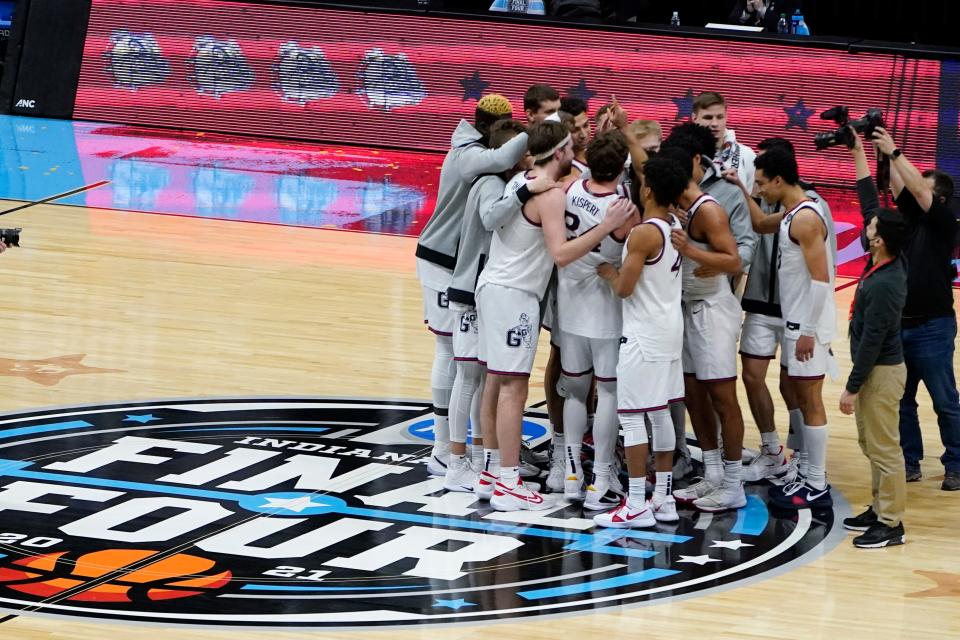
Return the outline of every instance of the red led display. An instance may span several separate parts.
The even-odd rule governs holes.
[[[589,97],[591,113],[614,93],[632,117],[658,119],[666,130],[688,116],[693,95],[704,90],[720,91],[729,103],[729,124],[748,145],[775,134],[792,139],[799,151],[803,176],[819,183],[850,184],[852,166],[844,151],[814,152],[812,136],[831,127],[816,114],[839,103],[849,105],[854,118],[870,107],[882,107],[900,142],[908,142],[912,160],[925,167],[934,165],[941,63],[877,54],[855,54],[825,49],[417,16],[408,16],[212,0],[93,0],[75,112],[75,118],[345,143],[444,151],[459,118],[471,118],[478,95],[489,92],[505,93],[514,103],[515,114],[522,117],[521,95],[529,83],[547,82],[562,92]]]

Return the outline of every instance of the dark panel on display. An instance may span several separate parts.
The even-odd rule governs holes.
[[[87,21],[90,13],[90,0],[30,0],[28,9],[25,32],[20,57],[11,108],[11,112],[17,114],[65,118],[71,118],[79,73]]]
[[[528,84],[547,81],[562,92],[589,97],[591,113],[614,93],[632,116],[658,119],[666,130],[689,116],[692,97],[704,89],[723,92],[730,104],[729,121],[740,139],[752,145],[771,135],[791,138],[800,151],[801,169],[808,178],[822,182],[849,182],[849,160],[842,151],[814,152],[812,136],[831,127],[815,114],[837,104],[847,104],[857,118],[869,107],[880,107],[899,136],[909,138],[911,157],[925,167],[934,164],[941,63],[923,60],[906,63],[900,56],[767,44],[406,15],[366,13],[313,7],[252,4],[214,0],[94,0],[74,116],[85,119],[428,150],[445,150],[459,118],[471,119],[479,95],[500,91],[513,101],[515,114],[522,116],[521,97]]]

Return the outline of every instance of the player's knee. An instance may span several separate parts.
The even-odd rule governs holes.
[[[605,381],[597,380],[596,386],[598,399],[608,399],[613,398],[615,402],[617,394],[617,384],[615,380],[609,381]]]
[[[590,375],[573,376],[569,376],[565,374],[561,374],[556,386],[557,393],[563,398],[568,399],[579,400],[585,402],[590,390]]]
[[[637,446],[647,444],[648,440],[646,425],[642,413],[635,414],[620,414],[620,424],[624,431],[624,445],[627,447]]]

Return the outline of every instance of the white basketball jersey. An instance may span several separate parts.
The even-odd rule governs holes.
[[[707,278],[696,277],[693,272],[702,265],[687,258],[683,262],[682,275],[683,299],[689,301],[710,299],[728,293],[732,294],[727,276],[722,274]],[[713,251],[706,242],[695,240],[691,234],[692,225],[697,213],[704,203],[711,202],[721,206],[716,199],[709,195],[704,193],[693,202],[688,211],[686,230],[691,244],[705,251]]]
[[[484,283],[491,283],[526,291],[535,295],[542,300],[554,266],[554,261],[546,246],[541,225],[530,221],[521,210],[521,215],[515,215],[494,232],[491,241],[489,258],[478,280],[478,287]],[[525,174],[518,174],[505,187],[505,194],[512,193],[531,180]]]
[[[836,313],[835,300],[833,293],[835,281],[835,267],[831,244],[830,229],[823,211],[817,201],[805,200],[784,215],[779,232],[778,276],[780,289],[780,298],[785,326],[785,336],[796,340],[800,335],[801,323],[806,320],[811,301],[810,291],[812,279],[799,244],[791,234],[791,226],[796,215],[804,211],[813,211],[822,223],[823,237],[830,290],[820,318],[817,324],[816,334],[819,341],[824,344],[830,343],[835,336]]]
[[[612,289],[597,273],[597,265],[606,262],[620,267],[624,244],[609,234],[587,254],[569,265],[558,270],[557,302],[560,324],[564,332],[585,337],[602,339],[619,338],[621,334],[621,302]],[[572,240],[589,231],[601,223],[610,204],[627,195],[619,186],[614,192],[594,193],[587,189],[587,180],[577,180],[567,188],[565,219],[568,240]]]
[[[682,264],[686,262],[672,244],[670,238],[671,230],[681,228],[676,218],[668,222],[654,217],[634,228],[633,232],[645,225],[653,225],[663,234],[663,247],[658,257],[647,260],[633,292],[622,301],[623,313],[623,334],[638,342],[642,350],[644,361],[672,361],[681,358],[683,345],[683,319],[681,307]],[[627,253],[626,245],[622,254],[625,260]]]

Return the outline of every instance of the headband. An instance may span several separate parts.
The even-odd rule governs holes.
[[[565,138],[561,140],[558,144],[551,149],[538,155],[534,156],[534,161],[539,161],[547,158],[553,155],[557,151],[561,149],[568,143],[572,140],[571,135],[567,134]]]

